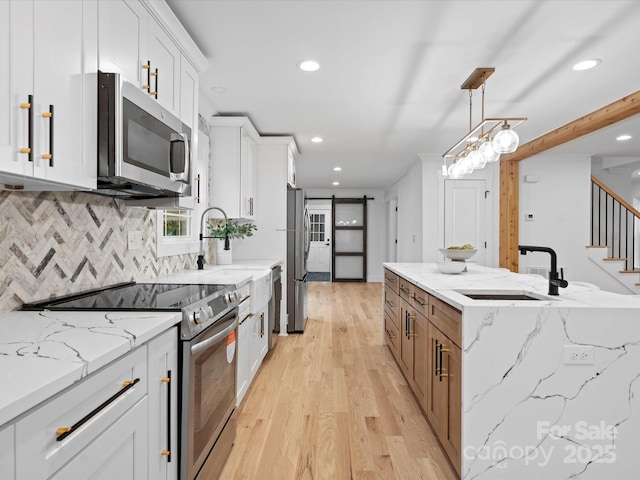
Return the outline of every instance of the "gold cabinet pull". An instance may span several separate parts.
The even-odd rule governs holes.
[[[146,62],[148,63],[142,65],[142,68],[147,70],[147,81],[145,85],[143,85],[142,89],[147,91],[148,93],[150,89],[151,78],[150,80],[150,72],[151,68],[150,65],[150,61]]]
[[[42,159],[49,160],[53,157],[51,154],[42,154],[41,157]]]
[[[172,453],[168,450],[162,450],[161,453],[162,456],[170,456],[171,454]]]
[[[43,112],[42,115],[43,118],[50,118],[52,117],[52,113],[50,112]]]
[[[28,161],[31,162],[33,161],[33,110],[32,106],[33,104],[33,95],[28,95],[28,101],[25,103],[21,103],[20,106],[23,109],[28,109],[28,129],[27,133],[28,139],[28,147],[20,148],[19,153],[28,154]]]
[[[170,383],[172,378],[164,376],[166,377],[161,377],[161,382],[164,383]]]
[[[54,105],[49,105],[49,111],[43,112],[42,115],[43,118],[49,119],[49,153],[40,155],[42,159],[49,160],[49,166],[52,167],[54,166],[54,156],[53,158],[54,150]]]
[[[109,398],[75,423],[70,427],[61,427],[56,430],[56,441],[62,441],[74,432],[88,421],[130,389],[134,387],[141,379],[137,378],[131,381],[128,380],[123,382],[123,387]]]

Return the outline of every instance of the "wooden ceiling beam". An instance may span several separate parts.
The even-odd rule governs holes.
[[[640,90],[639,90],[591,113],[566,124],[554,130],[544,134],[520,146],[514,153],[502,156],[500,160],[500,229],[499,266],[517,272],[519,267],[518,260],[518,248],[519,238],[518,234],[519,218],[519,173],[518,162],[613,124],[631,117],[640,113]]]
[[[501,156],[502,161],[519,161],[538,154],[567,142],[571,141],[631,117],[640,113],[640,90],[639,90],[612,103],[540,136],[519,147],[514,153]]]

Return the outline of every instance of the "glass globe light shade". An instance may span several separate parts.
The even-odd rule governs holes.
[[[457,163],[460,167],[461,169],[462,175],[466,175],[472,173],[473,171],[473,167],[467,156],[463,156],[458,159]]]
[[[457,163],[454,163],[449,166],[448,170],[448,174],[449,178],[454,179],[458,179],[462,178],[463,175],[461,166]]]
[[[484,158],[487,163],[494,162],[499,160],[500,155],[493,147],[491,140],[482,143],[478,150],[480,155]]]
[[[500,154],[510,153],[514,152],[517,148],[519,143],[519,138],[516,132],[511,129],[509,125],[505,122],[502,128],[496,135],[493,140],[492,144],[494,149]]]
[[[474,170],[485,168],[486,162],[483,156],[476,150],[472,150],[468,156],[467,159],[468,161],[471,165]]]

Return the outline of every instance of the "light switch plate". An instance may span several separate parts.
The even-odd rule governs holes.
[[[143,247],[142,236],[142,231],[132,230],[134,231],[128,231],[128,250],[138,250]]]

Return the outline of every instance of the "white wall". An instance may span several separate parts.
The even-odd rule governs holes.
[[[591,161],[589,156],[544,154],[529,158],[520,162],[519,206],[519,244],[525,244],[551,247],[556,251],[558,258],[558,268],[564,267],[567,281],[584,281],[596,284],[605,290],[628,294],[619,284],[588,259],[586,248],[590,243],[590,211]],[[529,253],[525,256],[521,255],[519,259],[519,271],[526,274],[529,267],[549,267],[550,259],[548,254],[540,253]],[[528,174],[539,178],[538,183],[525,183],[524,178]],[[528,212],[534,215],[533,221],[525,221],[525,216]]]
[[[367,200],[367,207],[367,279],[368,282],[381,282],[383,278],[383,271],[382,267],[385,238],[384,213],[385,204],[384,193],[382,190],[369,190],[357,189],[353,190],[341,189],[305,189],[305,193],[308,198],[312,197],[321,198],[330,198],[334,195],[338,198],[356,198],[365,196],[374,198],[374,200]]]
[[[402,177],[385,191],[385,202],[387,206],[393,199],[397,199],[398,237],[397,262],[423,262],[423,193],[422,162],[417,160]],[[389,216],[385,215],[384,233],[388,231],[389,225]],[[382,235],[386,240],[390,236],[386,233]]]

